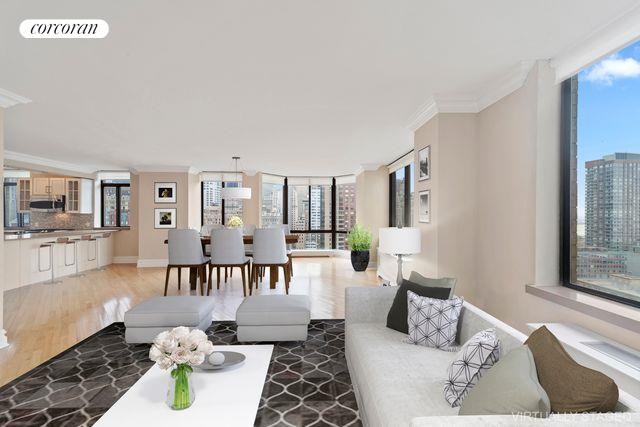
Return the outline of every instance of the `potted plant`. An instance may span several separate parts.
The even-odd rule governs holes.
[[[351,262],[355,271],[365,271],[368,266],[370,258],[370,249],[372,241],[372,233],[357,223],[348,235],[347,242],[351,250]]]

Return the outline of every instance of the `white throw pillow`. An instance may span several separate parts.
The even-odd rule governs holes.
[[[448,300],[437,299],[426,297],[422,297],[410,291],[407,291],[408,307],[408,343],[446,350],[450,348],[455,342],[458,320],[463,303],[463,299],[458,297]]]
[[[473,388],[485,371],[495,364],[499,360],[500,354],[500,342],[494,329],[488,329],[477,333],[465,343],[448,369],[447,376],[447,380],[444,387],[444,392],[447,402],[453,407],[459,406],[468,393]]]

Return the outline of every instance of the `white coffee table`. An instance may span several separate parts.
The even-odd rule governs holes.
[[[173,427],[190,425],[253,426],[273,350],[273,345],[237,345],[232,346],[215,346],[216,351],[234,351],[245,354],[246,358],[243,364],[220,371],[204,371],[195,369],[191,377],[196,396],[192,407],[179,411],[172,410],[165,404],[170,372],[161,370],[155,365],[140,378],[94,425],[102,427],[111,426],[117,427],[130,426],[169,426]]]

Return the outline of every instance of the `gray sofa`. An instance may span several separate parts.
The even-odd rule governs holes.
[[[442,393],[447,368],[457,353],[403,343],[406,335],[386,327],[386,317],[398,287],[377,287],[373,288],[346,288],[346,327],[345,344],[347,364],[355,391],[361,418],[366,426],[396,426],[459,425],[469,424],[484,425],[543,425],[559,422],[563,425],[584,425],[589,422],[582,416],[553,416],[546,420],[537,420],[529,417],[515,420],[512,415],[496,416],[457,416],[458,409],[449,406]],[[458,326],[458,341],[463,343],[479,331],[489,328],[495,328],[500,339],[504,353],[523,343],[527,336],[470,304],[465,302]],[[595,414],[599,425],[604,422],[621,425],[640,425],[640,414],[630,413],[627,405],[619,402],[619,410],[625,414]]]

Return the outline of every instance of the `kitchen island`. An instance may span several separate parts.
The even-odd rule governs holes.
[[[62,278],[76,273],[76,263],[79,272],[95,269],[111,264],[113,259],[113,234],[119,230],[111,229],[91,229],[89,230],[63,230],[32,232],[25,230],[17,232],[5,231],[4,236],[5,243],[4,254],[4,281],[3,290],[5,291],[32,284],[49,281],[51,277],[51,266],[56,278]],[[91,240],[77,240],[77,253],[73,243],[55,243],[59,238],[78,239],[82,236],[89,235],[96,237],[104,236],[106,233],[113,233],[108,237]],[[51,251],[53,251],[53,265],[51,265]],[[54,242],[50,247],[46,244]]]

